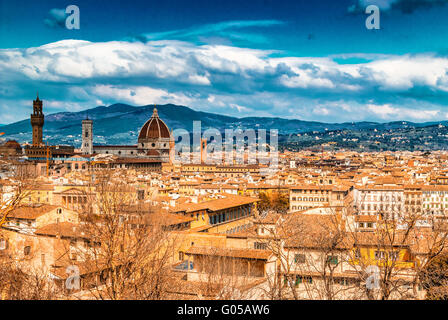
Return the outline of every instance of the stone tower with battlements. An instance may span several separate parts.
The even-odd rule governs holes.
[[[32,136],[32,142],[33,146],[38,146],[43,145],[43,129],[44,123],[43,104],[38,95],[37,96],[36,100],[33,101],[33,113],[31,114]]]

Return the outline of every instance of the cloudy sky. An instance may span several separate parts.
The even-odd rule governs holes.
[[[52,0],[0,0],[0,125],[28,118],[36,90],[44,101],[45,112],[76,111],[120,102],[135,105],[175,103],[198,110],[236,116],[271,116],[328,122],[408,120],[418,122],[448,120],[448,0],[289,0],[255,0],[241,1],[207,0],[107,1],[73,0],[68,2]],[[365,26],[365,7],[375,3],[381,10],[381,30],[368,30]],[[80,8],[80,30],[68,30],[65,26],[65,8],[73,3]]]

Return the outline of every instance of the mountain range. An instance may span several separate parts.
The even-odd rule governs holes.
[[[273,117],[249,117],[239,118],[204,112],[194,110],[188,107],[170,104],[157,106],[160,118],[167,124],[170,129],[185,129],[191,132],[193,127],[193,121],[201,121],[201,129],[216,128],[222,132],[226,129],[248,128],[259,129],[278,129],[281,136],[288,136],[307,133],[321,135],[331,131],[337,131],[360,132],[364,131],[381,132],[387,132],[392,130],[407,131],[419,128],[433,127],[439,125],[447,125],[447,121],[437,122],[416,123],[405,121],[398,121],[385,123],[367,122],[325,123],[313,121],[306,121]],[[110,106],[101,106],[91,109],[78,112],[61,112],[45,116],[44,137],[49,144],[69,144],[79,148],[81,141],[81,121],[87,118],[94,120],[94,144],[136,144],[139,131],[142,126],[152,116],[154,105],[149,105],[137,107],[125,104],[114,104]],[[20,121],[2,126],[1,132],[5,132],[4,139],[12,139],[21,143],[32,142],[30,119]]]

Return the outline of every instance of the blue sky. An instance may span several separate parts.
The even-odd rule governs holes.
[[[329,122],[406,120],[420,122],[448,119],[448,44],[448,0],[379,0],[303,1],[299,0],[229,1],[218,0],[110,1],[0,0],[0,123],[8,123],[28,117],[36,90],[45,102],[46,113],[80,110],[119,102],[137,105],[174,103],[188,106],[198,110],[236,116],[272,116]],[[375,3],[381,10],[381,30],[366,30],[364,7]],[[74,3],[81,9],[81,30],[65,29],[65,7]]]

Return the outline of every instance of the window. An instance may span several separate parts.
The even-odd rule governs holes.
[[[340,278],[339,281],[337,281],[340,285],[347,286],[351,284],[351,280],[347,278]]]
[[[179,254],[179,260],[182,261],[184,260],[184,252],[180,251]]]
[[[26,256],[30,255],[31,251],[31,246],[25,246],[24,249],[24,255]]]
[[[254,242],[254,249],[258,249],[265,250],[267,249],[267,245],[266,243]]]
[[[297,275],[295,281],[295,285],[297,286],[301,283],[302,283],[303,280],[302,277]]]
[[[375,251],[375,259],[378,260],[384,260],[386,256],[385,252],[383,251]]]
[[[397,252],[399,251],[392,251],[394,252],[390,252],[389,255],[390,259],[394,261],[398,260],[399,253]]]
[[[312,281],[312,277],[306,276],[305,277],[297,275],[296,278],[295,284],[297,285],[301,283],[310,283],[311,285]]]
[[[144,192],[146,191],[142,190],[138,190],[138,195],[137,193],[138,199],[139,200],[144,200]]]
[[[305,254],[295,254],[294,258],[294,262],[297,264],[305,263]]]
[[[360,259],[361,257],[361,252],[359,248],[356,248],[355,251],[355,257],[356,259]]]
[[[338,257],[333,255],[331,255],[327,257],[327,263],[334,265],[337,265],[338,263]]]
[[[6,239],[0,239],[0,250],[6,250],[7,248],[7,243]]]

